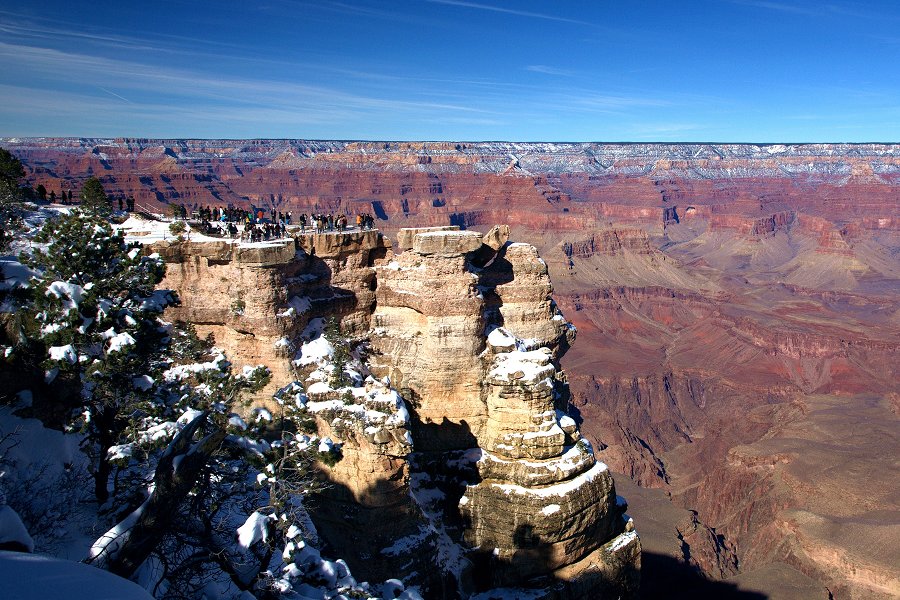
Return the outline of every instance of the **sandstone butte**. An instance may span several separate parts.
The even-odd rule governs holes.
[[[575,330],[553,302],[547,266],[532,245],[508,242],[509,227],[495,227],[486,235],[451,227],[400,230],[398,255],[378,230],[298,235],[288,242],[243,245],[226,242],[155,242],[145,249],[166,259],[166,276],[161,286],[178,291],[182,304],[168,310],[166,317],[194,323],[200,335],[211,333],[236,364],[267,364],[275,374],[257,401],[271,405],[271,392],[301,378],[291,349],[303,344],[302,333],[315,319],[338,317],[345,333],[369,346],[372,373],[398,391],[412,419],[388,418],[373,424],[367,413],[342,402],[332,390],[305,388],[320,435],[340,444],[342,457],[334,466],[318,465],[332,485],[311,513],[319,532],[336,555],[345,558],[356,576],[376,580],[400,576],[422,585],[432,597],[468,595],[497,587],[542,589],[544,598],[615,598],[635,596],[639,585],[640,541],[606,465],[596,460],[592,447],[567,412],[569,393],[559,360],[574,340]],[[242,311],[231,309],[235,297],[243,301]]]
[[[450,225],[485,230],[496,223],[509,223],[514,238],[536,246],[554,282],[553,298],[578,329],[578,342],[561,358],[582,434],[593,442],[596,455],[614,471],[642,533],[642,592],[653,596],[710,597],[746,593],[748,598],[894,598],[900,595],[900,486],[895,457],[900,455],[900,291],[900,144],[731,144],[444,142],[349,142],[293,140],[202,140],[5,138],[0,143],[24,162],[30,184],[75,191],[93,173],[114,197],[135,197],[139,208],[163,212],[169,203],[274,207],[287,212],[371,212],[384,235],[395,236],[401,228]],[[260,342],[236,334],[250,356]],[[213,309],[225,314],[234,298],[223,296]],[[413,239],[407,234],[396,247],[411,250]]]

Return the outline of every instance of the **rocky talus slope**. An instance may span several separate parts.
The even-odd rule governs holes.
[[[324,542],[346,559],[357,576],[375,580],[400,573],[436,597],[466,596],[499,587],[528,588],[543,598],[612,598],[637,592],[641,545],[606,465],[598,461],[568,409],[568,386],[558,361],[574,340],[575,331],[555,305],[546,264],[531,245],[508,242],[509,228],[497,226],[486,235],[446,227],[402,231],[396,253],[378,231],[297,235],[295,241],[254,244],[163,242],[148,247],[167,259],[167,275],[162,285],[178,290],[182,302],[168,316],[194,323],[201,335],[210,332],[236,363],[267,364],[274,371],[271,387],[291,396],[314,417],[319,436],[338,444],[343,458],[333,465],[319,465],[332,485],[311,512]],[[354,345],[360,380],[338,389],[320,374],[330,367],[313,355],[322,342],[322,320],[335,316]],[[279,408],[261,394],[256,402]]]

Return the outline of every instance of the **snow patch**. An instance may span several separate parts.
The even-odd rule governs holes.
[[[293,296],[288,301],[289,307],[284,311],[275,315],[279,317],[294,317],[308,312],[312,306],[310,299],[307,297],[301,297]]]
[[[556,370],[550,362],[550,350],[546,348],[541,348],[537,350],[527,351],[517,350],[496,355],[491,369],[488,376],[492,380],[500,382],[517,382],[535,384],[552,376]]]
[[[320,336],[315,339],[302,345],[300,356],[295,362],[298,366],[304,366],[314,364],[319,364],[334,355],[334,347],[324,336]]]
[[[269,536],[269,522],[275,519],[273,515],[265,515],[255,510],[247,519],[243,525],[237,529],[239,545],[244,549],[248,549],[254,544],[259,541],[266,542]]]
[[[630,532],[625,532],[616,537],[610,544],[608,548],[609,552],[615,552],[625,547],[634,541],[637,537],[637,531],[628,531]]]
[[[122,332],[110,338],[109,346],[107,350],[108,353],[112,353],[122,351],[123,349],[136,344],[136,340],[127,332]]]
[[[48,349],[50,360],[66,362],[73,364],[77,362],[78,358],[76,350],[72,344],[70,344],[63,346],[53,346]]]
[[[597,477],[608,470],[607,465],[601,462],[597,462],[587,471],[570,480],[546,487],[538,488],[528,488],[514,484],[491,484],[492,486],[501,490],[507,495],[514,494],[541,498],[564,497],[572,493],[581,487],[593,481]]]
[[[47,557],[39,555],[0,551],[0,580],[2,584],[4,598],[26,600],[64,597],[68,600],[95,600],[101,598],[121,600],[152,600],[153,597],[138,585],[101,569],[78,562]]]
[[[18,288],[29,288],[31,277],[36,277],[39,273],[29,268],[18,261],[10,257],[4,257],[0,259],[0,275],[2,275],[2,281],[0,281],[0,291],[6,291]]]
[[[516,337],[504,328],[499,327],[490,332],[487,338],[488,344],[493,347],[506,348],[515,348],[517,341]]]
[[[33,552],[35,545],[25,526],[22,522],[18,514],[10,507],[6,505],[0,505],[0,545],[4,544],[15,543],[27,548],[27,552]]]
[[[153,384],[155,383],[154,379],[149,376],[145,374],[138,377],[133,378],[132,383],[136,389],[142,391],[146,391],[152,388]]]
[[[542,508],[541,513],[546,516],[554,514],[561,510],[561,506],[558,504],[550,504]]]
[[[73,309],[77,309],[82,301],[84,293],[84,288],[76,284],[60,281],[54,281],[48,287],[46,294],[49,297],[54,297],[60,299],[62,303],[63,310],[67,312]]]
[[[233,415],[229,417],[228,422],[229,426],[237,428],[245,431],[248,427],[247,423],[238,415]]]

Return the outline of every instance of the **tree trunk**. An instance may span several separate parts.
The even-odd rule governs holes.
[[[94,484],[96,500],[100,506],[106,503],[109,497],[108,486],[108,482],[111,471],[110,465],[105,458],[105,453],[109,450],[102,445],[100,447],[101,457],[98,462],[97,468],[93,476],[95,480]]]
[[[95,543],[90,557],[85,561],[129,579],[160,542],[170,526],[179,508],[193,487],[210,457],[219,447],[226,436],[225,430],[218,429],[192,445],[193,434],[207,421],[208,412],[204,412],[180,431],[172,441],[161,458],[155,472],[153,492],[143,504]],[[180,457],[176,468],[175,457]]]
[[[97,432],[98,453],[96,470],[93,475],[95,482],[95,496],[99,506],[105,504],[109,498],[108,486],[112,468],[107,458],[108,452],[115,440],[114,435],[114,429],[117,413],[113,407],[107,407],[102,410],[94,411],[93,417],[96,421],[93,426]]]

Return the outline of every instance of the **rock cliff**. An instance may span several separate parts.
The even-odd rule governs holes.
[[[163,210],[167,203],[246,206],[252,203],[297,212],[345,211],[374,214],[379,228],[393,237],[403,227],[452,226],[484,230],[495,223],[509,223],[515,239],[533,244],[545,260],[554,284],[554,297],[579,330],[579,341],[560,359],[571,383],[572,402],[584,417],[581,430],[612,470],[661,490],[669,508],[693,509],[698,526],[683,526],[681,516],[658,526],[668,560],[643,562],[649,580],[661,563],[698,566],[709,577],[728,577],[730,565],[739,564],[738,582],[778,597],[778,581],[806,582],[806,596],[897,597],[897,453],[900,144],[553,144],[554,143],[334,142],[301,140],[2,139],[0,143],[24,162],[30,184],[77,191],[85,177],[96,174],[114,196],[135,196],[140,207]],[[372,327],[372,297],[384,319],[411,338],[392,342],[416,353],[428,334],[429,344],[446,339],[449,350],[483,346],[466,335],[464,314],[481,319],[486,328],[514,323],[509,268],[491,274],[490,253],[476,252],[467,260],[446,256],[448,273],[465,274],[439,283],[377,268],[375,261],[347,280],[369,282],[396,278],[396,293],[375,282],[352,291],[331,277],[344,277],[342,258],[310,258],[319,282],[297,280],[281,296],[300,311],[337,305],[359,336]],[[475,379],[460,371],[452,383],[438,383],[398,369],[391,375],[411,401],[410,409],[429,420],[428,427],[410,424],[420,444],[434,443],[440,457],[458,451],[446,440],[421,434],[452,427],[435,406],[412,407],[419,384],[449,398],[458,393],[482,393]],[[464,456],[429,462],[415,452],[433,473],[457,481],[482,477]],[[471,439],[473,428],[489,429],[487,404],[471,404],[481,412],[457,417],[454,438]],[[551,340],[554,324],[520,318],[515,337]],[[408,231],[398,240],[397,265],[437,260],[437,254],[403,256],[413,250],[416,231]],[[466,491],[448,484],[438,510],[431,512],[452,530],[458,525],[444,518]],[[240,334],[262,357],[289,323],[274,320],[266,341]],[[447,306],[445,324],[434,297],[446,285],[466,294],[458,305]],[[407,366],[454,370],[428,354],[404,358]],[[412,469],[411,488],[421,498],[437,494],[434,480],[426,486]],[[648,547],[657,510],[636,516]],[[850,424],[879,434],[843,442]],[[865,488],[871,497],[848,503],[841,495]],[[380,344],[371,361],[388,363],[389,344]],[[226,313],[233,299],[223,298],[209,307]],[[303,333],[309,314],[289,326]],[[469,366],[488,371],[490,366],[471,359]]]
[[[531,245],[509,242],[509,228],[496,227],[486,234],[445,227],[400,231],[397,255],[378,231],[297,235],[293,241],[254,244],[166,242],[148,247],[167,259],[165,286],[178,290],[181,302],[168,316],[193,323],[201,334],[211,333],[237,363],[268,364],[274,373],[269,391],[293,397],[315,420],[318,435],[339,446],[342,458],[333,465],[319,465],[332,485],[312,513],[324,540],[347,558],[354,572],[372,580],[401,573],[438,596],[468,595],[497,587],[544,589],[544,597],[616,597],[636,593],[641,545],[606,465],[598,461],[568,410],[568,384],[558,362],[575,338],[575,330],[556,307],[546,264]],[[337,318],[354,351],[345,387],[334,384],[334,350],[321,334],[324,319]],[[257,401],[277,408],[261,394]]]

